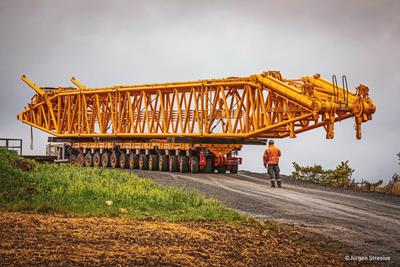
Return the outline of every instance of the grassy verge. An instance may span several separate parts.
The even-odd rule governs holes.
[[[196,191],[184,191],[178,188],[168,187],[162,187],[148,179],[140,178],[131,173],[119,170],[96,168],[82,168],[70,165],[40,164],[22,159],[14,153],[0,148],[0,208],[15,211],[32,211],[68,213],[81,215],[120,216],[132,218],[156,218],[174,221],[187,220],[212,220],[229,222],[248,220],[248,217],[241,215],[234,211],[226,208],[217,200],[208,198]]]

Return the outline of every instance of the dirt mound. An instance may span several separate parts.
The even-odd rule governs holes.
[[[11,159],[9,160],[10,164],[16,168],[21,170],[24,171],[32,171],[34,168],[35,167],[33,161],[31,161],[21,158],[14,158],[16,159]]]
[[[400,196],[400,181],[396,181],[398,182],[394,182],[388,186],[387,191],[387,192],[391,194]]]
[[[174,223],[158,221],[145,221],[111,218],[85,218],[60,215],[31,214],[7,212],[1,212],[0,217],[0,262],[6,265],[12,264],[29,265],[45,264],[50,265],[112,265],[181,266],[202,266],[206,265],[241,266],[261,266],[336,265],[343,265],[343,255],[339,253],[343,248],[329,240],[310,233],[303,234],[292,226],[280,226],[273,224],[263,226],[253,223],[244,223],[236,225],[226,225],[214,223]]]
[[[3,171],[10,168],[14,168],[18,170],[26,172],[28,171],[32,171],[35,167],[35,162],[32,160],[26,159],[18,155],[15,151],[9,150],[5,148],[0,148],[0,166],[4,169]]]

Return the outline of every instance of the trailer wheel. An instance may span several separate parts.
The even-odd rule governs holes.
[[[138,169],[139,167],[139,155],[135,154],[130,154],[129,157],[129,168],[132,169]]]
[[[169,157],[169,171],[172,172],[178,172],[179,170],[179,164],[178,157],[174,155],[173,155]]]
[[[161,155],[159,158],[159,170],[165,172],[169,170],[169,162],[168,155]]]
[[[148,162],[148,155],[142,154],[139,157],[139,169],[142,170],[147,170],[149,169]]]
[[[79,153],[76,159],[76,164],[81,167],[84,167],[84,157],[82,153]]]
[[[189,157],[187,156],[181,156],[179,162],[179,166],[180,172],[185,173],[189,172]]]
[[[225,166],[220,166],[216,168],[219,174],[220,173],[225,173],[227,169],[227,167]]]
[[[69,163],[71,164],[75,164],[76,162],[76,156],[74,155],[70,155],[68,161],[69,159]]]
[[[190,171],[193,173],[198,173],[199,171],[199,158],[196,156],[192,156],[190,162]]]
[[[119,160],[119,164],[120,168],[124,169],[128,167],[128,155],[126,154],[121,154]]]
[[[111,155],[110,159],[110,163],[112,168],[117,168],[119,164],[119,155],[115,152],[114,151]]]
[[[149,158],[149,170],[153,171],[157,171],[159,168],[159,162],[158,155],[152,154],[151,154]]]
[[[232,165],[230,169],[230,173],[237,173],[238,171],[238,165]]]
[[[92,167],[93,165],[93,159],[92,154],[88,153],[87,153],[84,158],[85,163],[85,167]]]
[[[101,162],[101,157],[99,153],[97,152],[96,152],[93,157],[93,166],[95,167],[99,167]]]
[[[206,173],[213,173],[214,171],[213,163],[213,159],[212,157],[208,157],[207,156],[206,161],[205,169],[204,169]]]
[[[101,163],[102,167],[104,167],[105,168],[110,166],[110,154],[108,152],[104,152],[101,157]]]

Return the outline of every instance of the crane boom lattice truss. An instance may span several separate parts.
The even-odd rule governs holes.
[[[317,74],[293,80],[284,79],[279,72],[270,71],[241,78],[212,79],[186,82],[115,86],[104,88],[87,88],[74,78],[70,79],[78,88],[59,88],[39,87],[22,75],[22,80],[37,92],[24,111],[17,115],[19,120],[60,138],[140,138],[144,139],[189,138],[193,140],[238,140],[295,137],[299,133],[319,127],[325,127],[327,139],[334,138],[334,123],[348,118],[355,117],[356,138],[361,139],[361,123],[370,120],[376,108],[368,94],[368,87],[359,84],[354,93],[322,78]]]

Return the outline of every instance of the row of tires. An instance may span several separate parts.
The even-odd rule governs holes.
[[[97,152],[93,154],[89,153],[85,154],[81,153],[69,156],[69,162],[84,167],[106,167],[128,169],[134,169],[169,172],[196,173],[200,172],[200,160],[198,156],[187,156],[183,155],[179,156],[171,155],[162,155],[152,154],[148,155],[144,154],[121,154],[117,152],[105,152],[101,154]],[[238,169],[238,165],[213,167],[213,157],[207,157],[205,166],[204,166],[203,171],[209,173],[216,171],[220,173],[224,173],[228,170],[232,173],[237,173]]]

